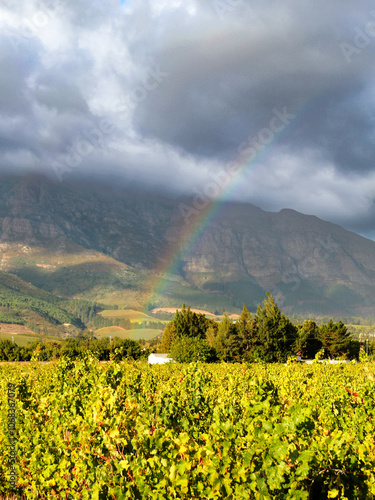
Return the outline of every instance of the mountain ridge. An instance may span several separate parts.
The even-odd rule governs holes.
[[[291,209],[283,209],[278,212],[267,212],[251,204],[230,202],[221,205],[215,216],[200,232],[176,265],[176,287],[171,280],[153,305],[178,306],[182,303],[172,303],[174,294],[176,301],[194,297],[196,307],[211,304],[223,309],[225,302],[238,310],[245,303],[251,310],[263,298],[266,291],[273,293],[286,310],[316,313],[370,313],[375,303],[375,242],[313,215],[305,215]],[[92,291],[96,285],[100,297],[100,285],[105,279],[104,272],[95,286],[95,273],[101,274],[100,266],[108,266],[120,279],[112,293],[122,293],[125,301],[127,296],[141,305],[145,299],[148,277],[159,273],[182,249],[183,238],[193,230],[184,219],[179,208],[181,200],[134,191],[130,192],[80,184],[57,183],[43,177],[26,176],[22,177],[3,177],[0,184],[0,269],[11,272],[49,291],[56,292],[48,283],[58,271],[62,282],[67,260],[72,259],[80,262],[81,271],[92,273]],[[60,286],[61,295],[70,296],[89,295],[89,290],[74,292],[74,277],[70,286]]]

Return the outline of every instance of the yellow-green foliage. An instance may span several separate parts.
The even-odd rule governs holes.
[[[369,499],[375,496],[375,364],[324,365],[319,363],[312,365],[289,364],[255,365],[225,364],[162,365],[99,363],[92,357],[76,363],[66,360],[47,365],[0,366],[0,491],[9,492],[9,437],[7,433],[7,383],[15,383],[18,494],[30,499],[62,498],[96,500],[103,498],[182,499],[305,499],[312,498]]]

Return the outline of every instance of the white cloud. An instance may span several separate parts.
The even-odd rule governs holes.
[[[343,175],[333,164],[321,159],[316,151],[310,150],[304,151],[302,155],[286,153],[280,149],[272,154],[270,158],[260,162],[242,173],[235,182],[239,184],[235,196],[248,201],[256,199],[264,208],[277,211],[287,207],[305,213],[313,214],[321,217],[336,220],[355,219],[362,214],[367,214],[372,207],[374,195],[375,177],[375,172],[358,175],[354,173]]]

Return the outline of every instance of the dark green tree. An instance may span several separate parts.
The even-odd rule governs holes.
[[[70,338],[63,342],[61,349],[61,356],[65,356],[68,357],[72,359],[77,359],[81,355],[82,349],[79,340],[72,338]]]
[[[241,315],[236,322],[235,325],[237,336],[237,341],[240,345],[240,355],[243,360],[249,361],[253,359],[258,337],[257,326],[255,317],[248,310],[244,304],[244,306]]]
[[[345,325],[340,321],[335,324],[331,318],[327,324],[320,326],[319,331],[319,338],[325,350],[326,356],[333,358],[339,356],[344,356],[349,353],[350,349],[350,345],[352,338]]]
[[[236,328],[232,321],[229,318],[227,314],[224,314],[223,318],[218,327],[218,331],[213,343],[213,346],[216,352],[218,357],[223,361],[233,361],[238,354],[237,335]]]
[[[296,354],[306,358],[314,358],[317,353],[322,347],[322,343],[319,338],[319,328],[315,322],[310,320],[306,320],[303,324],[297,326],[298,332],[298,337],[296,343]]]
[[[294,354],[296,339],[297,341],[297,329],[290,321],[280,310],[271,294],[267,292],[267,297],[262,304],[259,304],[255,318],[257,327],[257,345],[260,356],[264,361],[271,362],[285,362],[289,355]]]
[[[17,345],[13,343],[9,340],[0,340],[0,360],[3,361],[17,361],[21,360],[21,350]]]
[[[186,308],[184,303],[181,311],[176,310],[175,316],[173,322],[176,329],[176,333],[177,337],[195,337],[204,338],[209,322],[206,317],[202,314],[198,314],[191,311],[190,307]]]

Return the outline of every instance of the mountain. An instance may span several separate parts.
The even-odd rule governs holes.
[[[179,200],[133,191],[116,191],[96,185],[58,183],[43,177],[2,177],[0,187],[0,269],[14,274],[38,287],[62,297],[78,297],[122,306],[143,307],[147,305],[179,306],[183,302],[205,309],[240,309],[244,303],[253,311],[269,290],[286,312],[339,315],[370,315],[375,304],[375,242],[315,217],[288,210],[272,213],[245,203],[226,203],[217,208],[216,216],[197,233],[197,222],[205,220],[205,213],[197,211],[197,218],[186,221],[181,210],[181,202],[188,207],[191,200]],[[150,294],[152,288],[159,293]]]

